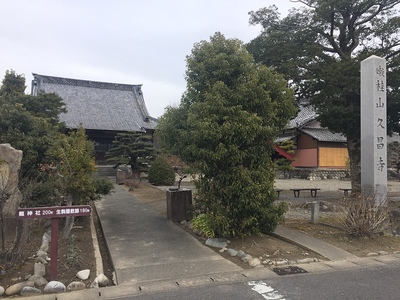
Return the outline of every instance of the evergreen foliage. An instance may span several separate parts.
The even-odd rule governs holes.
[[[291,164],[292,161],[289,160],[283,157],[281,157],[275,160],[276,169],[279,170],[285,171],[290,170],[292,169]],[[295,153],[295,144],[293,140],[291,139],[289,139],[278,144],[279,147],[284,150],[288,153],[292,155],[296,154]]]
[[[68,135],[62,134],[59,140],[55,141],[55,142],[49,153],[56,163],[55,164],[55,168],[59,181],[58,187],[60,191],[60,194],[68,197],[72,200],[73,204],[87,204],[89,201],[97,198],[93,181],[91,174],[97,169],[94,158],[94,147],[93,142],[87,140],[87,137],[84,129],[81,127],[76,131],[71,131]]]
[[[145,135],[141,133],[135,132],[130,132],[126,133],[118,133],[115,138],[112,148],[106,153],[107,160],[111,162],[115,162],[117,165],[122,164],[127,164],[131,166],[132,173],[136,174],[147,173],[151,162],[154,158],[156,152],[154,148],[151,140],[151,136]]]
[[[175,172],[172,166],[170,166],[163,156],[157,156],[155,160],[152,163],[149,169],[148,174],[148,181],[152,184],[157,186],[162,185],[164,185],[169,186],[174,184],[175,180]]]
[[[23,75],[19,75],[12,71],[7,71],[0,90],[0,143],[8,143],[16,149],[23,151],[23,156],[20,175],[22,183],[31,180],[36,180],[35,178],[39,176],[38,165],[47,161],[46,154],[53,142],[59,138],[59,128],[57,122],[50,122],[50,117],[51,111],[59,111],[64,104],[57,95],[52,95],[42,94],[46,98],[48,104],[44,110],[43,114],[48,114],[49,118],[45,118],[28,110],[30,108],[17,99],[26,99],[31,97],[24,95],[25,83],[25,79]],[[54,110],[47,110],[51,106]],[[37,108],[35,112],[40,112]]]
[[[27,95],[16,97],[12,102],[21,104],[27,111],[36,117],[43,118],[50,121],[51,125],[61,125],[59,119],[59,114],[67,112],[65,105],[61,97],[54,93],[40,93],[36,96]]]
[[[20,96],[24,95],[24,92],[26,88],[25,82],[25,78],[23,74],[18,74],[13,70],[7,70],[4,79],[3,77],[2,85],[0,88],[0,105],[7,102],[11,101],[17,97]]]
[[[285,205],[274,205],[275,195],[273,188],[274,173],[271,158],[273,150],[273,141],[279,131],[283,129],[287,122],[296,113],[293,91],[289,89],[283,77],[267,67],[255,64],[253,58],[247,51],[243,43],[235,39],[227,39],[220,33],[215,33],[209,41],[202,41],[195,44],[191,54],[187,58],[187,89],[182,98],[180,106],[176,108],[169,107],[161,120],[157,129],[160,141],[171,153],[181,157],[200,178],[196,180],[197,196],[196,202],[201,225],[207,228],[217,236],[243,236],[255,233],[273,231],[285,212]]]
[[[55,141],[53,146],[49,152],[50,157],[56,162],[49,175],[55,177],[55,183],[54,187],[63,198],[67,206],[88,204],[92,200],[98,200],[101,194],[109,194],[113,186],[103,180],[93,179],[92,174],[97,168],[94,157],[94,143],[88,140],[84,129],[81,127],[75,131],[71,131],[68,135],[62,134],[59,140]],[[74,217],[67,217],[62,235],[64,239],[68,238],[73,225]]]

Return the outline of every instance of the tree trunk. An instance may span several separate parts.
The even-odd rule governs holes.
[[[69,235],[74,223],[74,217],[66,217],[66,219],[64,227],[62,234],[62,238],[65,239],[66,239],[70,236]],[[71,196],[66,196],[65,198],[67,207],[68,206],[72,206],[72,203],[73,201]]]
[[[350,161],[350,177],[351,181],[352,193],[353,195],[360,194],[361,192],[361,158],[360,143],[360,139],[354,138],[348,138],[347,142],[348,146],[348,150]]]
[[[14,241],[14,245],[11,252],[16,259],[19,259],[24,252],[26,246],[28,242],[32,232],[32,228],[34,221],[32,220],[18,220],[18,224],[16,230],[16,235]]]

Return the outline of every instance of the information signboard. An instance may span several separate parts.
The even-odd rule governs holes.
[[[92,210],[90,205],[76,205],[74,206],[60,206],[44,207],[22,208],[17,209],[16,214],[16,219],[28,219],[43,218],[47,218],[51,219],[51,259],[50,280],[57,280],[58,248],[58,221],[60,218],[82,216],[89,216]]]
[[[45,218],[60,218],[74,216],[87,216],[91,214],[91,205],[78,205],[76,206],[63,206],[43,207],[25,208],[21,208],[17,209],[16,216],[17,218],[22,219]]]

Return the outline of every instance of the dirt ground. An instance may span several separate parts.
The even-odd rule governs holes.
[[[295,199],[291,191],[284,184],[293,187],[297,182],[284,180],[278,188],[284,188],[279,201],[288,201],[290,209],[283,225],[300,231],[304,234],[318,238],[361,257],[365,256],[371,252],[388,251],[386,252],[400,251],[400,238],[392,235],[384,235],[371,238],[351,238],[338,228],[331,226],[335,221],[334,213],[321,213],[321,224],[311,224],[310,219],[310,212],[304,204],[315,199],[309,198],[305,195]],[[58,280],[67,285],[72,281],[77,280],[76,273],[83,269],[91,269],[91,276],[85,283],[89,287],[96,274],[95,261],[89,217],[81,217],[76,219],[75,225],[71,232],[74,238],[67,241],[60,241],[59,246]],[[292,261],[304,258],[316,258],[323,261],[324,258],[307,250],[269,235],[262,235],[240,239],[234,238],[230,239],[229,247],[238,250],[242,250],[246,253],[259,258],[272,261],[285,260]],[[23,263],[10,268],[6,264],[0,265],[0,286],[6,287],[26,279],[28,275],[32,275],[35,260],[34,256],[39,248],[44,231],[43,223],[37,222],[29,240],[25,247],[27,260]],[[166,216],[166,198],[165,189],[153,186],[143,181],[139,186],[135,187],[131,193],[164,216]],[[97,216],[93,213],[93,219],[103,261],[104,274],[112,280],[113,267]],[[329,186],[326,193],[320,193],[317,198],[333,206],[337,205],[343,198],[342,192],[338,192],[335,183],[327,181],[321,184]],[[395,183],[389,190],[393,199],[391,205],[399,208],[400,184]],[[231,258],[226,252],[220,254],[243,268],[250,268],[247,264],[243,263],[236,258]],[[206,239],[193,233],[186,225],[176,223],[191,234],[203,244]],[[45,278],[49,280],[50,265],[48,266]],[[110,279],[110,285],[114,284]]]
[[[92,239],[92,233],[90,223],[90,217],[79,217],[75,219],[75,223],[68,240],[63,240],[59,239],[58,250],[58,257],[57,280],[63,283],[67,286],[71,281],[81,281],[76,276],[77,272],[87,268],[91,271],[89,279],[83,281],[89,289],[91,282],[96,278],[96,264]],[[33,230],[27,242],[24,246],[26,259],[22,263],[9,267],[6,263],[1,266],[2,274],[0,277],[0,286],[6,288],[14,284],[26,280],[34,271],[35,256],[40,247],[42,239],[45,229],[43,221],[36,221],[32,224]],[[103,272],[110,280],[110,285],[114,284],[111,282],[113,269],[112,265],[99,222],[95,213],[92,216],[103,261]],[[50,282],[50,272],[51,260],[46,267],[46,273],[45,278]],[[63,224],[60,221],[59,232],[61,232]],[[48,252],[50,258],[50,248]]]

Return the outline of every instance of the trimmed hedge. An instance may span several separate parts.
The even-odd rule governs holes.
[[[162,156],[158,156],[151,165],[148,172],[148,181],[152,184],[157,186],[162,185],[173,185],[175,181],[175,172],[174,170],[167,162]]]

